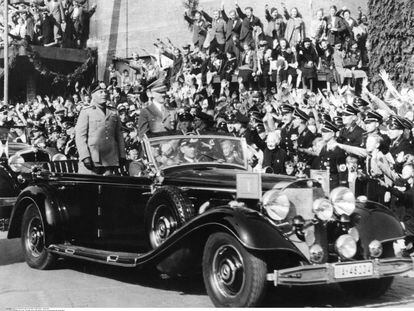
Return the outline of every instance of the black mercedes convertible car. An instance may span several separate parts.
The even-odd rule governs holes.
[[[58,257],[67,257],[132,268],[155,267],[159,272],[171,275],[202,273],[208,295],[216,306],[243,307],[259,305],[267,290],[272,286],[298,286],[337,283],[348,293],[364,297],[375,297],[381,295],[390,287],[395,276],[410,276],[413,272],[413,259],[402,255],[404,240],[404,230],[400,223],[386,207],[362,197],[357,200],[349,189],[342,187],[333,189],[327,196],[317,180],[251,172],[248,165],[249,152],[244,139],[225,136],[186,135],[144,138],[138,151],[138,158],[121,171],[122,175],[104,176],[69,173],[64,169],[39,170],[34,176],[33,182],[21,192],[13,209],[8,238],[20,237],[28,266],[39,269],[51,268]]]

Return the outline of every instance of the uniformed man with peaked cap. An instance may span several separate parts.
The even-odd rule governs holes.
[[[343,179],[341,178],[343,174],[346,170],[346,155],[344,151],[338,147],[335,141],[335,135],[339,129],[331,122],[325,121],[321,130],[322,134],[322,138],[325,143],[325,145],[321,150],[316,160],[312,164],[312,169],[325,170],[329,170],[330,184],[330,190],[331,190],[343,184]]]
[[[113,173],[118,166],[125,164],[126,154],[125,144],[121,129],[121,121],[115,108],[106,105],[108,97],[107,91],[104,85],[100,81],[92,86],[91,90],[92,96],[92,100],[91,105],[82,109],[79,116],[75,129],[75,136],[76,146],[78,150],[80,163],[78,172],[84,174],[100,174],[107,175]]]
[[[338,142],[348,145],[355,146],[361,146],[364,130],[357,125],[357,115],[359,111],[355,106],[351,105],[347,105],[342,113],[342,118],[344,126],[340,131],[338,137]]]

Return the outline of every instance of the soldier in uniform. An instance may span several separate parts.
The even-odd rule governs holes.
[[[401,172],[402,168],[402,164],[404,160],[405,155],[410,154],[414,154],[414,146],[409,142],[411,141],[404,136],[404,130],[411,129],[408,123],[402,119],[404,118],[394,115],[389,118],[388,135],[391,139],[391,143],[389,151],[393,157],[396,164],[395,168],[397,172]]]
[[[293,146],[295,150],[296,148],[298,158],[298,162],[303,162],[307,164],[311,164],[312,157],[305,153],[301,152],[301,150],[308,149],[312,147],[313,141],[316,137],[313,133],[309,131],[307,127],[307,123],[310,117],[303,111],[297,108],[294,112],[293,116],[294,116],[293,124],[298,131],[298,135],[297,140],[294,141]]]
[[[139,117],[138,124],[139,137],[143,137],[146,133],[158,133],[173,130],[174,125],[176,116],[175,115],[175,110],[169,108],[164,105],[166,104],[167,90],[168,90],[163,79],[159,79],[148,86],[148,94],[152,99],[152,101],[146,108],[142,109]]]
[[[76,134],[76,144],[79,154],[79,173],[86,174],[100,174],[107,175],[113,173],[116,168],[125,164],[126,154],[125,144],[121,130],[121,121],[115,108],[110,107],[106,105],[108,95],[105,87],[100,83],[92,87],[92,101],[91,105],[82,109],[79,116],[75,129]]]
[[[294,127],[293,120],[293,113],[295,109],[293,106],[285,104],[281,106],[282,120],[283,124],[281,132],[281,140],[280,147],[286,151],[288,158],[292,158],[295,152],[293,145],[294,140],[298,137],[298,129]]]
[[[357,125],[357,119],[358,119],[357,115],[359,112],[357,108],[351,105],[346,105],[345,109],[342,113],[342,118],[344,126],[339,133],[338,138],[338,142],[344,144],[354,146],[361,146],[362,142],[362,139],[364,131],[362,128]]]
[[[321,131],[323,140],[325,144],[322,148],[319,154],[316,159],[312,164],[312,169],[324,170],[328,170],[330,178],[329,185],[330,183],[330,190],[331,190],[337,187],[341,184],[341,180],[340,176],[346,169],[346,155],[344,151],[338,147],[335,139],[335,135],[338,131],[338,128],[331,122],[325,121],[322,127]]]
[[[178,114],[178,122],[176,132],[177,130],[177,134],[184,134],[184,135],[188,134],[193,133],[193,129],[192,124],[194,118],[193,117],[191,113],[187,112],[183,112]]]
[[[240,113],[236,114],[235,128],[236,132],[236,136],[245,138],[248,145],[256,145],[259,149],[263,151],[266,147],[266,143],[262,140],[258,133],[256,129],[250,127],[249,124],[251,120],[250,119],[250,118]]]

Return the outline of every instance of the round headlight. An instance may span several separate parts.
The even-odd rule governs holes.
[[[309,250],[310,256],[310,261],[313,263],[320,263],[322,262],[324,257],[324,253],[323,249],[320,245],[316,244],[315,244],[311,246]]]
[[[25,161],[24,158],[19,155],[14,155],[9,158],[8,163],[11,169],[15,172],[17,172],[21,170],[22,165]]]
[[[335,211],[338,215],[342,215],[344,214],[349,216],[350,215],[354,212],[355,208],[355,197],[351,190],[345,187],[338,187],[333,190],[330,194],[330,199],[334,207]]]
[[[357,249],[356,241],[355,240],[351,235],[347,234],[340,236],[335,243],[335,247],[338,253],[341,257],[346,259],[350,259],[355,256]]]
[[[329,200],[322,198],[318,198],[320,199],[315,200],[313,204],[313,211],[320,220],[324,221],[328,221],[333,215],[333,208]]]
[[[377,240],[373,240],[368,246],[371,257],[377,258],[381,256],[383,251],[382,243]]]
[[[263,194],[263,205],[268,214],[270,218],[277,221],[284,220],[287,216],[289,212],[290,208],[290,203],[288,198],[285,194],[281,194],[279,191],[271,190]]]

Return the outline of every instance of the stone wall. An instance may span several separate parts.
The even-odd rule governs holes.
[[[98,3],[98,8],[91,21],[91,34],[89,45],[98,47],[99,54],[98,77],[103,79],[105,68],[114,56],[121,57],[130,57],[132,52],[136,51],[140,54],[152,53],[154,49],[153,42],[158,38],[169,37],[175,44],[180,45],[191,42],[191,33],[183,17],[184,8],[182,0],[90,0],[89,4]],[[307,24],[318,8],[324,8],[327,14],[330,5],[334,4],[341,8],[346,5],[356,15],[358,5],[366,10],[366,0],[285,0],[288,9],[296,6],[303,16]],[[239,0],[239,5],[243,8],[248,5],[252,6],[257,16],[265,23],[264,14],[264,7],[267,2],[270,7],[276,7],[281,11],[281,1],[259,0]],[[220,6],[221,0],[200,0],[200,4],[208,13]],[[225,8],[227,12],[234,7],[234,1],[224,0]]]

